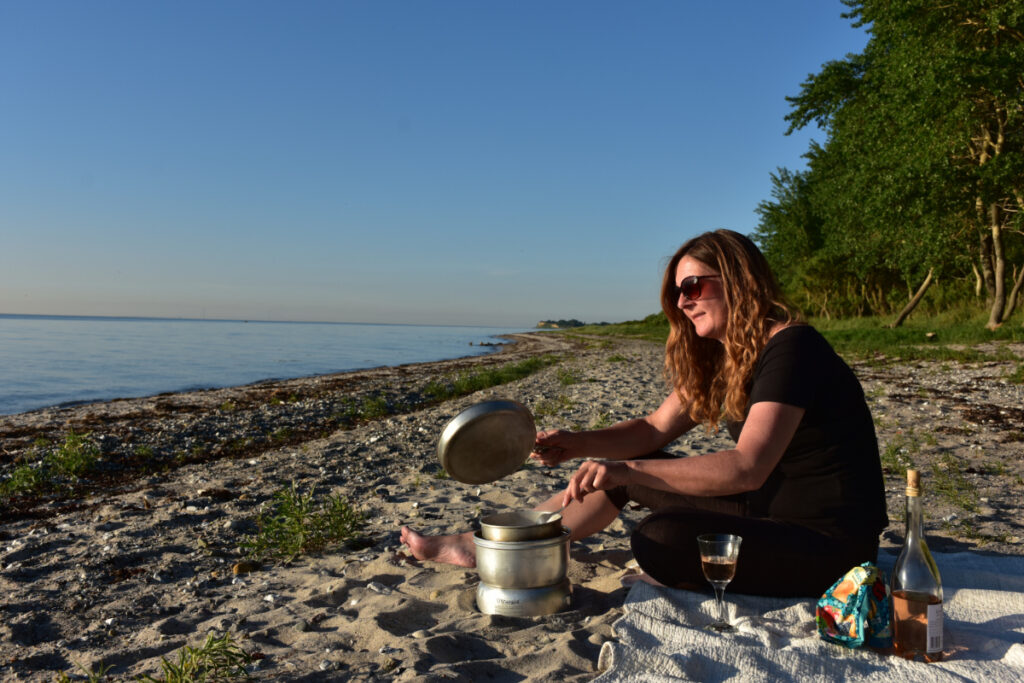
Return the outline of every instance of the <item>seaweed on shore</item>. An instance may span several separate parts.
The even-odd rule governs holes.
[[[48,516],[55,508],[86,507],[95,504],[91,499],[101,493],[136,491],[141,477],[158,476],[188,465],[198,465],[223,459],[250,459],[267,452],[295,446],[374,421],[410,413],[483,389],[515,381],[559,362],[561,357],[546,353],[510,363],[495,364],[488,356],[467,364],[452,364],[453,372],[425,379],[419,373],[403,379],[402,367],[394,369],[399,377],[383,386],[366,386],[356,374],[290,387],[252,385],[235,390],[231,398],[214,406],[191,399],[189,395],[161,395],[143,403],[148,407],[107,418],[87,412],[60,426],[69,430],[54,432],[53,424],[35,429],[21,427],[0,431],[6,461],[0,460],[0,522]]]

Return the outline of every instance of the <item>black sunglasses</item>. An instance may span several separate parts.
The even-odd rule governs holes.
[[[676,302],[682,296],[689,300],[699,300],[702,294],[702,280],[712,278],[717,278],[721,276],[716,275],[691,276],[684,278],[673,290],[674,295]]]

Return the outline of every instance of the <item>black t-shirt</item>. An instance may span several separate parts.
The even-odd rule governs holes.
[[[883,479],[874,425],[860,384],[853,372],[816,330],[808,325],[796,325],[781,330],[768,341],[757,361],[749,387],[749,406],[765,400],[805,408],[805,413],[780,461],[761,488],[748,494],[750,514],[800,524],[834,536],[876,537],[888,524]],[[738,439],[744,422],[729,422],[727,426],[733,438]]]

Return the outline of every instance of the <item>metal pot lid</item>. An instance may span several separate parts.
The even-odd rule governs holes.
[[[518,470],[528,458],[536,439],[536,429],[532,414],[523,404],[509,400],[495,400],[476,404],[456,415],[443,429],[438,445],[438,457],[443,468],[454,480],[469,484],[491,483]]]

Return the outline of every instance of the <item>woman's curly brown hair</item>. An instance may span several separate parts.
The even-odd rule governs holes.
[[[770,331],[775,324],[798,322],[800,317],[784,299],[774,276],[764,256],[749,238],[730,230],[718,230],[697,236],[683,244],[671,259],[665,271],[661,293],[662,307],[670,323],[670,332],[666,347],[665,372],[691,418],[715,431],[723,414],[729,420],[744,420],[748,397],[749,383],[757,358],[770,337]],[[721,277],[728,313],[724,343],[697,335],[692,323],[678,307],[675,273],[680,260],[687,255],[714,269]]]

